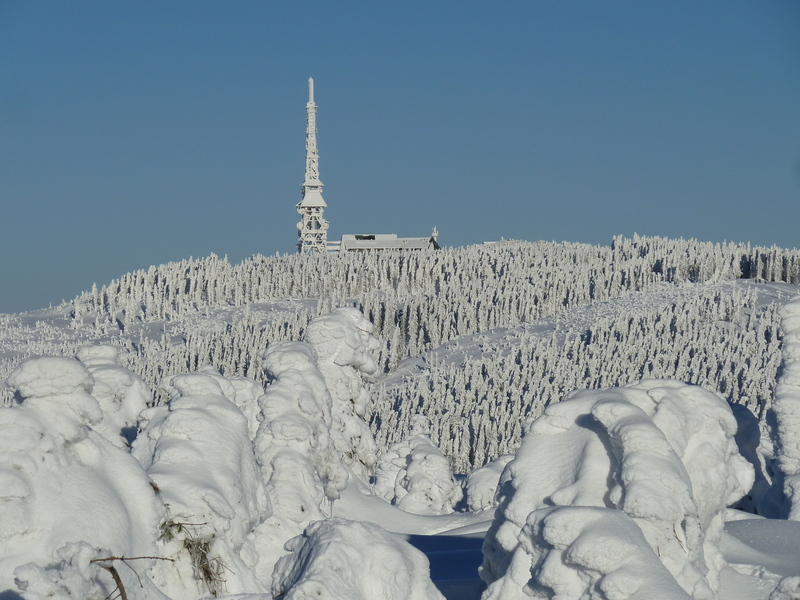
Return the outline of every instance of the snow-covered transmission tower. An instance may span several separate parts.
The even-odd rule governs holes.
[[[319,179],[319,159],[316,140],[316,115],[317,107],[314,101],[314,88],[313,79],[309,78],[309,100],[306,106],[307,117],[306,138],[306,155],[305,178],[302,188],[302,199],[297,205],[298,212],[301,216],[301,221],[297,224],[299,235],[298,250],[301,254],[322,253],[327,252],[327,232],[329,225],[323,216],[323,210],[327,206],[322,196],[322,189],[323,185]]]

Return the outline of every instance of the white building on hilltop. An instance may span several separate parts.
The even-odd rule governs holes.
[[[332,249],[341,253],[352,251],[391,250],[427,250],[440,249],[437,241],[438,231],[434,227],[433,234],[429,237],[407,238],[400,238],[395,234],[349,234],[343,235],[341,241],[329,243],[329,248],[333,243],[338,245]]]
[[[327,242],[328,222],[323,215],[326,204],[322,196],[322,184],[319,178],[319,159],[316,138],[316,115],[317,107],[314,101],[314,82],[309,78],[309,100],[306,106],[307,119],[306,136],[306,155],[305,178],[302,187],[302,199],[296,206],[302,220],[297,224],[299,239],[297,246],[300,254],[335,252],[395,250],[430,250],[439,249],[438,232],[435,227],[430,237],[412,238],[398,238],[396,234],[345,234],[340,241]]]

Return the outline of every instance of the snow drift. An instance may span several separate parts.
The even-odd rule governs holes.
[[[780,510],[780,516],[794,520],[800,520],[800,297],[785,305],[781,311],[781,327],[783,331],[782,350],[782,370],[776,386],[773,407],[777,424],[776,460],[778,471],[773,483],[779,489],[773,490],[773,497],[781,495],[786,498]]]
[[[627,598],[654,585],[663,590],[661,598],[715,599],[719,572],[724,563],[717,547],[722,532],[724,508],[744,495],[753,483],[753,467],[740,455],[734,441],[736,422],[727,404],[719,395],[675,381],[645,380],[620,388],[576,391],[548,409],[530,427],[517,454],[504,473],[497,516],[485,540],[481,575],[489,584],[484,600],[546,598],[557,592],[564,598],[578,598],[596,587],[606,588],[624,572],[627,581],[613,597]],[[662,587],[663,572],[639,568],[656,559],[680,586]]]
[[[25,360],[7,378],[5,385],[13,391],[18,404],[0,409],[0,590],[16,590],[15,569],[22,585],[32,585],[28,597],[36,591],[35,582],[45,581],[37,569],[63,560],[68,563],[75,554],[67,545],[82,542],[92,549],[96,558],[98,549],[103,549],[105,556],[153,556],[156,550],[156,535],[163,510],[143,469],[131,455],[92,429],[105,419],[99,402],[90,393],[95,382],[88,369],[77,360],[58,357],[40,357]],[[136,566],[145,571],[150,563],[146,561]],[[124,572],[132,583],[137,577]]]
[[[166,515],[159,525],[159,555],[174,559],[172,563],[161,562],[154,566],[151,577],[158,587],[174,599],[194,599],[201,595],[259,591],[263,589],[254,574],[256,555],[249,533],[271,513],[250,439],[247,418],[223,393],[216,376],[199,373],[172,376],[165,385],[175,394],[167,405],[148,409],[142,415],[146,424],[133,446],[133,453],[145,468],[166,508]]]
[[[389,450],[380,457],[373,488],[377,494],[406,512],[423,515],[450,514],[464,493],[451,472],[449,461],[434,444],[430,437],[430,424],[427,418],[419,416],[414,421],[409,438],[391,446]]]
[[[338,518],[314,522],[302,535],[291,540],[287,546],[291,553],[280,560],[276,566],[272,592],[274,597],[280,597],[286,600],[302,600],[311,598],[326,600],[445,600],[430,580],[428,559],[418,550],[399,537],[371,523],[350,521]]]

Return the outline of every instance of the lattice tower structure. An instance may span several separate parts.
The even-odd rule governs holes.
[[[307,117],[305,179],[301,186],[302,192],[302,199],[296,206],[301,218],[297,225],[299,238],[298,245],[298,250],[300,254],[323,253],[327,252],[327,232],[329,225],[323,215],[326,204],[322,195],[322,189],[323,185],[319,178],[319,159],[316,136],[317,132],[316,121],[317,106],[314,101],[314,84],[313,79],[309,77],[309,100],[306,106]]]

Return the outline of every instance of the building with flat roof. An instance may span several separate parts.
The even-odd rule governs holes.
[[[439,249],[438,239],[438,232],[435,227],[430,237],[401,238],[394,234],[349,234],[343,235],[341,240],[338,244],[338,248],[334,247],[337,242],[329,242],[329,249],[342,253],[353,251],[407,250],[434,250]]]

